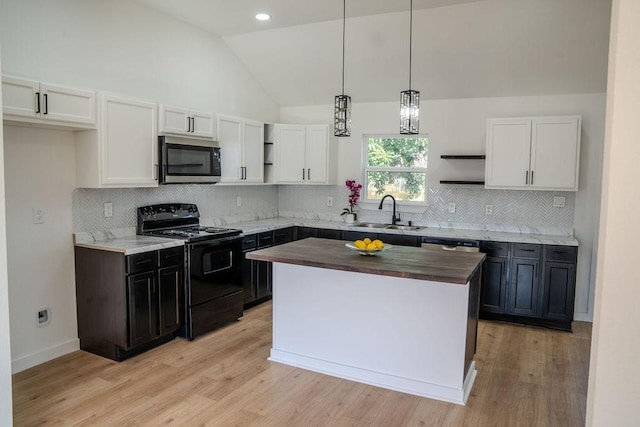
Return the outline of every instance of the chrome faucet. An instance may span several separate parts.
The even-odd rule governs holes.
[[[398,215],[396,218],[396,201],[395,199],[392,195],[388,194],[382,198],[380,203],[378,207],[379,210],[382,210],[384,200],[388,197],[392,198],[393,204],[392,221],[392,225],[394,225],[401,220],[398,213]]]

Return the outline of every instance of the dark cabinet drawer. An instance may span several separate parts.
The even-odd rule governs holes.
[[[525,258],[540,259],[542,246],[537,244],[531,244],[515,243],[513,249],[513,257],[520,258]]]
[[[157,257],[157,251],[152,251],[130,255],[126,257],[126,273],[131,275],[156,269],[157,265],[156,259]]]
[[[328,229],[318,229],[318,232],[317,237],[320,238],[333,239],[340,240],[341,238],[341,232],[340,230]]]
[[[557,261],[575,263],[577,260],[577,247],[567,246],[545,246],[545,260],[550,261]]]
[[[165,249],[159,251],[159,266],[160,268],[176,266],[182,266],[184,263],[184,247],[180,246],[175,248]]]
[[[242,246],[243,251],[255,249],[257,246],[257,235],[255,234],[250,234],[252,235],[247,235],[243,237]]]
[[[293,241],[293,227],[288,227],[290,228],[281,229],[273,231],[273,244],[275,245],[287,243]]]
[[[507,257],[508,255],[509,243],[503,242],[496,242],[486,241],[481,243],[480,251],[487,254],[487,256],[492,257]]]
[[[267,232],[263,232],[258,234],[258,243],[257,241],[258,248],[262,248],[272,246],[273,244],[273,232],[269,231]]]
[[[304,239],[310,237],[317,237],[318,235],[318,230],[317,228],[307,227],[296,227],[296,240],[299,240]]]
[[[353,241],[357,240],[361,240],[368,237],[372,240],[378,239],[379,237],[378,233],[374,233],[355,231],[342,231],[342,240]]]
[[[416,236],[405,235],[397,234],[392,234],[380,233],[378,236],[379,239],[385,243],[388,243],[394,245],[413,246],[415,247],[420,246],[420,241],[421,241],[420,237]]]

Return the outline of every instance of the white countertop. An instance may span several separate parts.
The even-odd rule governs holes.
[[[578,246],[579,242],[573,236],[536,233],[536,229],[528,227],[523,227],[524,232],[503,231],[480,229],[469,229],[442,227],[425,227],[416,231],[375,229],[359,227],[341,222],[300,218],[272,218],[228,224],[229,227],[241,229],[244,234],[252,234],[295,226],[368,232],[372,234],[398,234],[429,237],[468,240],[491,241],[570,246]],[[85,232],[76,233],[74,237],[76,246],[109,251],[120,252],[127,255],[185,245],[183,240],[177,239],[171,239],[136,235],[134,227],[107,231]],[[202,225],[213,225],[203,219]]]
[[[416,231],[375,229],[359,227],[340,222],[293,218],[276,218],[244,222],[230,225],[229,226],[242,229],[244,234],[250,234],[273,230],[290,226],[299,226],[357,231],[385,234],[399,234],[430,237],[470,240],[491,241],[526,243],[571,246],[579,246],[579,242],[573,236],[565,235],[555,235],[530,232],[516,232],[438,227],[426,227]]]

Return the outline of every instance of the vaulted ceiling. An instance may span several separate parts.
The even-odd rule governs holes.
[[[412,87],[421,91],[422,99],[434,99],[537,95],[605,92],[606,83],[611,0],[414,0],[414,10]],[[342,2],[338,0],[181,0],[137,0],[220,36],[281,106],[328,104],[340,93],[342,58]],[[345,91],[356,102],[398,101],[400,90],[409,89],[409,22],[408,1],[388,0],[347,0]],[[253,17],[259,11],[269,12],[274,18],[266,24],[256,22]]]

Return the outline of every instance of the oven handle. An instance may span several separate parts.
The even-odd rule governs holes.
[[[197,242],[190,243],[186,244],[193,247],[208,246],[220,246],[220,245],[241,240],[243,237],[241,233],[240,235],[227,237],[218,239],[201,241]]]

